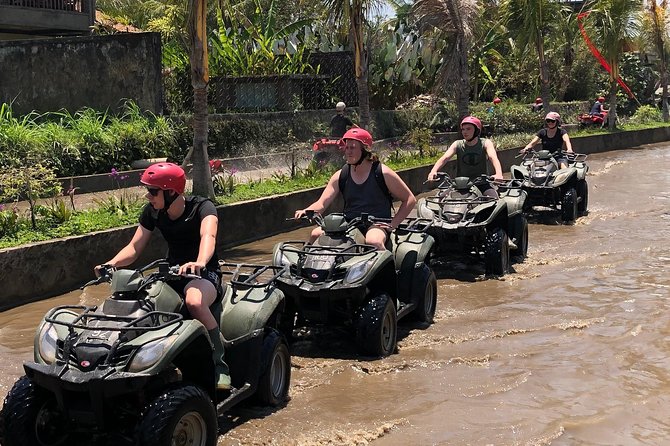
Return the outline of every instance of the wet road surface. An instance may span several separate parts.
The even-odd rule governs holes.
[[[449,261],[438,265],[439,297],[435,323],[428,328],[400,323],[399,353],[382,360],[369,361],[357,356],[350,340],[337,334],[325,334],[317,340],[307,337],[293,345],[291,399],[285,407],[275,411],[251,406],[237,408],[221,419],[219,445],[430,445],[670,445],[670,303],[670,144],[666,143],[589,156],[590,213],[572,225],[559,225],[556,216],[545,214],[531,218],[529,257],[504,279],[482,280],[483,266],[479,262]],[[34,330],[47,308],[62,304],[99,302],[105,291],[100,287],[0,312],[0,395],[4,395],[22,372],[21,362],[31,359]],[[267,262],[277,240],[306,238],[307,228],[227,251],[223,257],[230,261]]]

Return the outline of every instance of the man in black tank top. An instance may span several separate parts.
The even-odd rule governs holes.
[[[373,141],[369,132],[360,128],[353,128],[344,133],[346,165],[332,176],[319,199],[306,208],[295,212],[295,218],[301,218],[308,209],[322,214],[341,193],[345,201],[344,212],[347,218],[355,218],[364,213],[380,218],[391,218],[391,201],[388,194],[400,201],[401,205],[389,224],[375,223],[365,230],[366,243],[374,246],[381,250],[385,249],[385,244],[388,234],[406,218],[416,204],[416,199],[408,187],[393,170],[379,162],[371,150]],[[313,243],[322,233],[321,228],[315,228],[311,234],[309,243]],[[345,183],[340,185],[341,175]]]

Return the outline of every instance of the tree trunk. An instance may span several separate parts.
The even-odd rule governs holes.
[[[610,79],[610,99],[608,117],[608,128],[611,132],[616,129],[616,123],[617,117],[616,110],[617,102],[616,93],[618,85],[615,77]],[[613,67],[612,71],[613,73],[616,71]]]
[[[208,105],[207,100],[208,78],[208,63],[206,37],[206,22],[207,0],[190,0],[190,12],[189,33],[191,45],[190,57],[193,91],[194,95],[193,108],[193,140],[192,157],[193,169],[192,173],[193,183],[192,194],[211,198],[215,196],[212,183],[207,150],[208,142]]]
[[[459,121],[470,114],[469,107],[470,83],[468,61],[469,44],[466,37],[459,6],[455,0],[447,0],[445,3],[455,29],[455,50],[458,56],[457,59],[455,98],[457,109],[459,116]]]
[[[543,107],[545,111],[552,111],[550,102],[551,98],[549,79],[549,71],[543,49],[543,43],[541,35],[539,39],[536,43],[536,49],[538,54],[540,77],[540,84],[541,94],[543,102]]]
[[[364,18],[361,0],[353,0],[352,4],[350,24],[350,34],[353,47],[354,56],[355,72],[357,87],[359,106],[360,127],[367,129],[370,122],[369,93],[368,82],[368,62],[367,51],[364,46],[363,23]]]

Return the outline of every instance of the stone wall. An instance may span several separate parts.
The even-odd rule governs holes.
[[[3,291],[0,295],[0,311],[32,301],[61,294],[77,287],[93,277],[92,267],[107,260],[130,240],[135,227],[126,227],[92,234],[8,249],[0,250],[0,287]],[[292,221],[286,221],[286,217],[292,216],[295,210],[306,207],[319,197],[322,187],[308,190],[222,206],[218,208],[220,225],[217,248],[221,250],[297,228],[297,224]],[[670,127],[592,136],[571,139],[575,152],[588,154],[628,148],[670,140]],[[398,172],[415,194],[425,191],[431,186],[423,184],[431,166],[424,166]],[[165,252],[165,243],[157,236],[139,264],[162,256]],[[499,152],[499,156],[504,171],[508,171],[510,166],[518,162],[518,148]],[[334,203],[332,210],[342,206]]]
[[[34,110],[43,112],[66,109],[73,113],[84,106],[100,110],[118,110],[124,99],[133,99],[142,110],[160,113],[162,109],[161,46],[159,33],[138,33],[103,36],[73,37],[26,40],[0,41],[0,102],[12,103],[14,115],[22,115]]]

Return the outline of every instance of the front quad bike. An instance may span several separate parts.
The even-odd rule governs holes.
[[[364,243],[364,236],[357,227],[371,221],[382,221],[365,215],[347,222],[343,214],[331,214],[325,217],[313,212],[308,212],[307,219],[321,226],[323,233],[312,245],[300,240],[278,243],[274,249],[274,265],[286,267],[285,273],[277,279],[277,285],[286,297],[286,308],[282,331],[291,336],[299,321],[299,326],[314,327],[344,327],[345,331],[355,336],[357,345],[362,354],[377,357],[385,357],[395,352],[397,343],[397,321],[408,315],[412,315],[421,322],[429,324],[433,322],[437,299],[437,284],[435,275],[426,262],[434,240],[425,232],[431,221],[408,219],[388,237],[387,250],[380,251]]]
[[[168,283],[182,277],[166,261],[158,260],[138,270],[103,268],[101,278],[86,285],[110,281],[112,293],[101,306],[60,306],[50,310],[39,325],[35,339],[34,362],[24,364],[26,374],[17,381],[6,397],[0,418],[4,446],[67,446],[81,442],[88,445],[101,440],[108,444],[214,446],[218,440],[217,415],[250,396],[255,396],[264,404],[277,405],[287,398],[290,375],[290,357],[286,340],[273,326],[284,304],[282,293],[272,284],[282,268],[256,265],[237,265],[229,284],[222,285],[222,300],[211,307],[213,314],[220,320],[233,387],[228,391],[216,391],[212,345],[205,328],[199,321],[183,317],[182,299]],[[257,279],[264,270],[271,279],[263,282]],[[157,266],[159,271],[144,276],[143,272]]]
[[[560,169],[558,163],[546,149],[535,152],[529,151],[525,153],[521,165],[515,165],[511,166],[512,177],[522,181],[522,189],[529,195],[524,209],[528,210],[535,206],[549,207],[561,211],[561,218],[565,223],[573,222],[579,216],[587,214],[588,200],[588,186],[586,180],[588,169],[586,162],[586,154],[565,154],[568,159],[568,167]]]
[[[527,195],[513,182],[496,182],[500,187],[500,198],[483,195],[477,186],[478,182],[491,182],[485,175],[472,180],[466,177],[459,177],[452,179],[445,173],[440,172],[437,177],[439,182],[435,196],[420,199],[417,205],[418,217],[433,219],[429,232],[436,240],[434,252],[435,258],[455,253],[473,254],[484,259],[486,275],[501,276],[510,271],[510,257],[515,256],[522,261],[526,257],[528,245],[528,225],[522,209]]]

